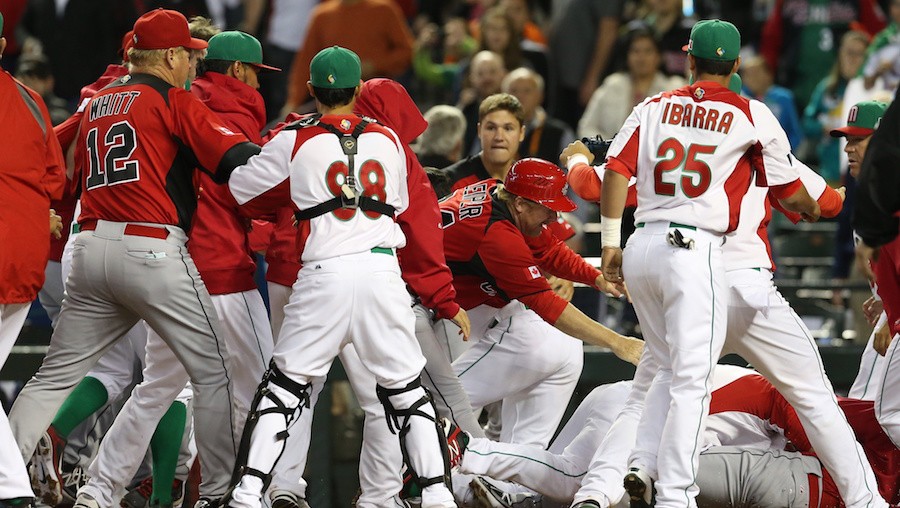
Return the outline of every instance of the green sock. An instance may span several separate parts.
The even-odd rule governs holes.
[[[149,504],[163,506],[172,504],[172,490],[180,449],[184,434],[186,419],[186,407],[183,403],[175,401],[170,407],[158,424],[152,437],[150,446],[152,455],[153,489]]]
[[[74,428],[102,407],[108,401],[108,394],[104,385],[97,379],[89,376],[84,378],[64,402],[58,411],[51,425],[55,428],[57,434],[66,439]]]

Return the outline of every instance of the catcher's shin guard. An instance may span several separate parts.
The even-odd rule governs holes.
[[[283,453],[288,435],[288,429],[304,409],[309,409],[311,385],[298,383],[292,380],[282,373],[272,361],[255,394],[243,432],[232,481],[233,486],[238,484],[245,475],[258,478],[262,483],[260,494],[267,490],[272,478],[272,470]]]
[[[422,386],[419,377],[405,387],[396,389],[389,389],[379,385],[376,389],[377,395],[385,410],[387,423],[392,433],[399,436],[404,461],[409,467],[412,478],[423,490],[429,486],[442,483],[449,488],[450,482],[450,468],[446,441],[436,417],[436,412],[430,393]]]

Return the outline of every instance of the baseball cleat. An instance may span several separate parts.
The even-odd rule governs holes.
[[[72,508],[100,508],[99,504],[93,497],[83,494],[78,496]]]
[[[271,504],[272,508],[309,508],[309,506],[305,500],[293,492],[285,490],[275,490],[270,494]]]
[[[30,472],[32,487],[38,498],[42,503],[54,507],[63,501],[61,465],[62,453],[66,443],[65,439],[59,436],[51,425],[39,440],[34,454],[32,458],[32,465]]]
[[[147,476],[138,485],[128,491],[123,497],[120,502],[120,508],[147,508],[152,494],[152,477]]]
[[[463,431],[450,420],[446,418],[440,418],[439,424],[447,443],[448,453],[448,460],[451,471],[458,471],[460,465],[465,451],[470,439],[468,434]]]
[[[655,489],[653,486],[653,481],[646,472],[638,468],[631,467],[624,478],[623,484],[625,489],[629,496],[631,508],[649,508],[655,506]]]
[[[86,468],[78,464],[73,464],[63,460],[60,468],[62,488],[63,503],[66,504],[74,503],[79,489],[88,483],[89,479]]]
[[[200,497],[195,503],[193,508],[219,508],[222,504],[222,499],[214,499],[207,497]]]
[[[494,480],[484,476],[478,476],[470,482],[470,487],[474,494],[474,502],[473,506],[476,508],[535,508],[540,506],[539,499],[530,494],[522,493],[516,493],[514,494],[503,491],[500,487]]]
[[[593,500],[588,499],[588,500],[581,501],[575,504],[573,504],[571,508],[601,508],[601,505],[597,502]]]

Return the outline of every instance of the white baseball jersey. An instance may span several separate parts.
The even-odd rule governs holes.
[[[271,213],[279,205],[284,205],[288,199],[298,211],[308,209],[339,196],[348,172],[348,157],[343,151],[336,135],[318,126],[311,126],[295,129],[287,128],[276,135],[264,147],[262,151],[232,173],[229,184],[232,195],[243,210],[251,214]],[[356,209],[339,209],[303,222],[300,226],[301,261],[305,263],[350,254],[366,252],[376,247],[399,248],[406,245],[405,236],[393,218],[375,212]],[[354,163],[357,193],[392,205],[399,215],[408,205],[406,158],[400,140],[392,130],[379,124],[371,124],[360,134]],[[362,119],[355,115],[326,115],[319,119],[349,134]]]
[[[716,83],[698,82],[693,84],[649,98],[635,108],[615,138],[608,152],[607,168],[628,177],[637,177],[638,206],[635,215],[636,222],[668,221],[699,227],[717,233],[728,233],[737,227],[741,202],[755,171],[758,184],[769,186],[790,185],[799,178],[798,168],[789,159],[790,145],[776,118],[764,104],[744,98]],[[795,190],[792,184],[785,192]]]
[[[726,271],[752,268],[775,269],[768,238],[767,227],[772,217],[772,208],[770,204],[769,188],[757,185],[754,179],[744,198],[741,207],[738,227],[728,238],[724,246]],[[789,155],[790,162],[799,169],[801,181],[811,196],[817,200],[826,190],[827,184],[823,178],[799,160]]]

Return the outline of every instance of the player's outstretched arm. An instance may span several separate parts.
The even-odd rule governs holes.
[[[806,188],[801,185],[797,190],[788,196],[779,196],[779,203],[787,209],[800,214],[806,220],[810,222],[814,222],[818,220],[821,214],[821,210],[820,206],[816,200],[812,198]]]
[[[584,314],[572,304],[568,304],[554,324],[556,328],[570,336],[577,338],[587,343],[611,349],[616,356],[625,361],[637,365],[643,350],[644,342],[638,339],[621,335],[593,320]]]

